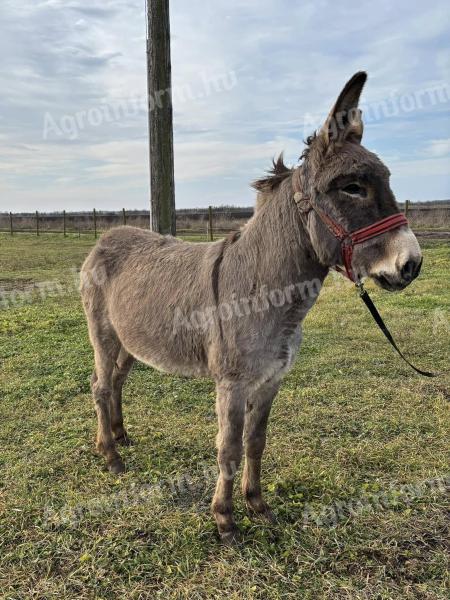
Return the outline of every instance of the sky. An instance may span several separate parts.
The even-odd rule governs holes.
[[[306,137],[321,124],[345,82],[358,70],[367,70],[369,77],[361,101],[365,124],[364,145],[377,153],[392,171],[392,186],[398,200],[450,199],[450,13],[446,0],[429,2],[380,0],[373,1],[216,0],[171,0],[171,17],[176,201],[178,208],[229,205],[252,205],[255,194],[249,183],[264,173],[273,157],[283,150],[288,164],[296,165]],[[142,0],[1,0],[0,15],[0,211],[109,210],[147,208],[149,200],[145,6]]]

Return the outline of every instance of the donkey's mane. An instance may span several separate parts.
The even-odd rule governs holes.
[[[263,193],[272,192],[290,175],[291,175],[294,169],[286,166],[282,152],[277,159],[272,159],[272,167],[267,171],[268,175],[267,176],[256,180],[252,183],[252,187],[258,191]],[[306,146],[299,158],[300,161],[304,161],[308,156],[314,143],[317,138],[317,132],[315,132],[308,137],[304,142]]]
[[[272,159],[272,168],[267,171],[268,176],[264,177],[253,182],[252,187],[260,192],[271,192],[275,189],[292,173],[293,169],[286,166],[283,159],[283,153],[281,153],[276,160]]]
[[[313,134],[309,135],[305,141],[304,142],[306,146],[300,156],[301,161],[305,160],[308,156],[311,150],[311,148],[313,144],[317,138],[318,137],[317,132],[313,132]]]

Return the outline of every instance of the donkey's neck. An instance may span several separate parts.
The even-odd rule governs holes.
[[[261,285],[265,284],[273,288],[280,288],[308,280],[310,281],[319,279],[321,284],[329,269],[320,264],[312,247],[309,236],[298,209],[293,199],[293,194],[291,177],[288,177],[265,203],[259,208],[243,230],[240,239],[228,249],[241,262],[243,276],[251,278],[254,283]]]

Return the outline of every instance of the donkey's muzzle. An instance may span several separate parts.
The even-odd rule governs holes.
[[[388,291],[400,291],[406,287],[419,275],[423,260],[421,256],[420,259],[408,259],[396,274],[381,272],[372,276],[379,286]]]

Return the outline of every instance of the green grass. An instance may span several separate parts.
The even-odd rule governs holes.
[[[92,354],[73,275],[95,240],[84,238],[14,236],[0,235],[0,287],[28,291],[0,311],[0,467],[0,597],[6,599],[134,599],[252,599],[443,599],[448,597],[449,504],[441,485],[415,487],[409,501],[402,487],[449,475],[448,354],[450,327],[449,247],[439,242],[427,242],[422,276],[400,295],[373,290],[373,297],[405,354],[420,366],[442,372],[437,379],[420,378],[398,359],[383,338],[350,285],[330,277],[317,304],[306,319],[304,341],[296,366],[284,382],[272,412],[263,478],[266,496],[279,520],[273,527],[249,519],[238,492],[236,496],[236,516],[245,533],[245,543],[233,549],[219,546],[209,508],[214,485],[215,444],[214,387],[212,381],[171,377],[137,364],[124,391],[125,419],[136,444],[123,452],[128,471],[120,479],[109,474],[93,449],[95,422],[89,388]],[[64,293],[39,291],[36,282],[58,281]],[[336,502],[344,504],[340,520],[328,523]],[[190,489],[173,483],[184,476],[190,479]],[[359,502],[356,514],[348,514],[348,501]],[[315,517],[305,520],[306,510]]]

